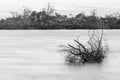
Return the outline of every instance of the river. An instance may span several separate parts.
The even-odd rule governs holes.
[[[74,65],[66,65],[64,61],[64,53],[62,53],[58,52],[59,48],[59,45],[67,45],[67,43],[72,43],[74,38],[75,40],[77,36],[81,36],[81,41],[85,41],[87,37],[88,30],[1,30],[0,33],[0,80],[119,80],[120,78],[120,30],[105,30],[104,33],[106,39],[108,43],[109,49],[109,53],[107,57],[102,64],[89,64],[78,66],[79,65],[72,66]]]

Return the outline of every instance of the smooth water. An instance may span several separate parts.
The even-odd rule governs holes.
[[[87,30],[12,30],[6,31],[8,30],[3,30],[1,31],[0,32],[0,80],[119,80],[120,78],[120,30],[106,30],[104,35],[107,40],[109,47],[109,51],[110,49],[108,56],[102,64],[89,64],[81,66],[65,65],[64,62],[64,57],[63,53],[58,52],[59,48],[59,45],[67,45],[67,43],[72,43],[73,39],[76,39],[77,36],[81,36],[80,40],[84,43],[87,38]]]

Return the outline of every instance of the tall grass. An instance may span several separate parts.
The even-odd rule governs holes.
[[[88,34],[88,36],[89,38],[87,42],[86,41],[86,45],[82,44],[79,40],[80,37],[79,36],[76,40],[75,38],[74,41],[76,43],[74,46],[71,44],[66,45],[68,46],[64,45],[60,45],[61,49],[59,50],[66,53],[65,58],[66,63],[71,64],[79,64],[83,63],[81,64],[88,63],[101,63],[106,56],[107,55],[108,47],[108,46],[103,44],[104,41],[103,36],[103,30],[101,31],[91,31],[93,32],[89,31]]]

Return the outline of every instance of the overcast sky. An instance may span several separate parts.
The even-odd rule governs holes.
[[[73,13],[71,14],[77,13],[83,10],[90,12],[90,10],[94,9],[98,9],[98,12],[101,14],[103,14],[103,10],[105,14],[106,13],[108,12],[108,13],[112,12],[116,10],[120,10],[120,0],[1,0],[0,3],[0,18],[8,17],[10,15],[10,11],[17,11],[23,8],[23,7],[27,7],[33,10],[41,10],[41,8],[43,8],[47,6],[47,3],[51,3],[58,11],[59,12],[66,14],[66,13],[68,14]]]

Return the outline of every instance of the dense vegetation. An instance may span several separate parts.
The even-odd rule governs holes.
[[[82,44],[79,40],[79,38],[76,40],[73,41],[77,44],[72,45],[74,44],[68,44],[67,46],[65,45],[60,45],[61,49],[59,50],[66,53],[65,58],[66,63],[71,64],[78,64],[93,63],[101,63],[103,61],[107,54],[108,50],[108,45],[104,45],[103,42],[104,42],[103,37],[103,30],[102,32],[98,31],[93,31],[92,33],[88,33],[89,35],[89,39],[86,44]]]
[[[80,13],[78,14],[74,17],[69,17],[66,15],[62,15],[56,12],[53,6],[52,6],[48,4],[48,8],[42,10],[38,12],[36,11],[32,11],[26,8],[23,9],[22,13],[16,12],[11,12],[12,16],[12,17],[4,19],[1,19],[0,22],[0,29],[120,29],[120,15],[116,16],[112,15],[107,15],[104,17],[102,17],[96,16],[96,12],[94,9],[91,13],[91,15],[85,15],[84,13]]]

